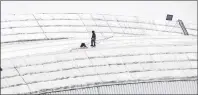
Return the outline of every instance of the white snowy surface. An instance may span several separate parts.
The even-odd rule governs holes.
[[[183,77],[197,77],[197,35],[197,31],[196,27],[188,26],[191,35],[185,36],[177,22],[154,21],[154,22],[142,19],[137,20],[133,17],[129,18],[125,17],[118,17],[102,15],[78,14],[34,14],[35,18],[31,15],[21,16],[14,15],[4,17],[7,17],[1,21],[1,66],[3,70],[1,73],[1,94],[12,93],[22,93],[38,91],[45,89],[52,89],[66,86],[71,87],[75,85],[81,85],[92,84],[102,82],[121,81],[134,80],[157,79],[168,77],[178,78]],[[91,30],[95,30],[97,38],[95,48],[90,47]],[[80,45],[84,41],[88,47],[88,49],[79,49]],[[66,39],[55,39],[57,38],[68,38]],[[122,20],[121,22],[117,22],[117,20]],[[128,23],[131,21],[136,23]],[[165,25],[168,23],[169,26]]]

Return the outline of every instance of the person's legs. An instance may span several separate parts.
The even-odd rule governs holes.
[[[95,41],[91,40],[91,46],[93,46],[93,42]]]
[[[96,46],[95,43],[96,40],[94,40],[94,46]]]

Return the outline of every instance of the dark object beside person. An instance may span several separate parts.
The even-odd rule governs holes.
[[[80,47],[82,48],[83,47],[88,47],[84,44],[86,43],[81,43]]]

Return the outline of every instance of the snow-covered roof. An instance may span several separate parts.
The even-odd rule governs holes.
[[[39,14],[13,15],[2,16],[1,27],[1,66],[3,70],[1,73],[1,94],[8,93],[25,93],[32,92],[37,93],[63,89],[68,89],[74,87],[83,87],[86,85],[97,85],[111,83],[133,82],[155,80],[160,81],[164,80],[185,79],[193,79],[197,80],[197,29],[195,25],[189,24],[185,24],[190,35],[184,35],[179,25],[176,21],[151,21],[136,17],[122,16],[118,16],[103,14],[64,13],[54,14],[41,13]],[[95,48],[90,47],[90,39],[92,29],[96,32],[97,39]],[[83,41],[89,47],[86,49],[78,48]]]

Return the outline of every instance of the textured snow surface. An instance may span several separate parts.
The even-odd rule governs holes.
[[[186,36],[183,34],[182,30],[177,22],[150,21],[135,17],[128,17],[107,15],[91,14],[30,14],[28,15],[15,15],[3,16],[1,20],[1,67],[4,69],[1,73],[1,94],[12,93],[22,93],[46,91],[50,89],[58,89],[62,87],[68,89],[72,87],[79,87],[90,84],[94,85],[122,81],[143,80],[141,81],[156,80],[162,80],[164,81],[178,79],[182,80],[183,79],[187,80],[192,78],[197,80],[197,29],[193,25],[185,24],[190,35]],[[95,49],[90,47],[91,30],[95,30],[97,37]],[[85,42],[89,49],[79,49],[81,42]],[[173,84],[166,84],[170,86]]]

